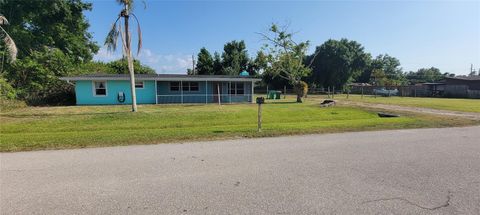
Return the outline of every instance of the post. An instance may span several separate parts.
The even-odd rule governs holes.
[[[158,103],[158,91],[157,80],[155,80],[155,93],[156,97],[155,95],[156,103],[157,105]]]
[[[286,89],[286,85],[284,85],[284,99],[286,99],[286,93],[287,95]]]
[[[364,92],[364,86],[362,86],[361,89],[361,97],[363,100]]]
[[[416,97],[416,86],[414,86],[414,97]]]
[[[334,99],[335,91],[335,86],[333,86],[332,95],[332,99]]]
[[[269,92],[268,87],[268,83],[267,85],[266,92],[267,90],[266,95],[267,100],[268,98],[268,90]]]
[[[329,99],[330,97],[330,86],[328,86],[328,93],[327,94]]]
[[[262,126],[261,127],[262,119],[262,103],[258,103],[258,132],[261,132]]]
[[[347,85],[347,100],[349,97],[349,91],[350,91]]]
[[[251,84],[251,94],[250,95],[251,103],[254,103],[253,96],[254,98],[254,81],[252,81]]]
[[[220,89],[220,84],[217,83],[217,92],[218,104],[221,105]]]
[[[208,102],[208,84],[206,79],[205,84],[205,104],[209,103]]]
[[[229,81],[229,89],[228,87],[229,95],[229,103],[231,103],[231,89],[232,85],[231,87],[231,81]]]
[[[181,97],[181,104],[183,104],[183,81],[180,82]]]

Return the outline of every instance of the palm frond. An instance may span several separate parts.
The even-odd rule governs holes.
[[[3,40],[8,51],[8,55],[11,62],[15,61],[17,56],[18,50],[14,41],[6,31],[1,27],[0,28],[0,29],[2,32],[1,36],[3,37]]]
[[[0,25],[8,25],[9,23],[5,16],[1,15],[0,16]]]
[[[119,33],[121,38],[122,46],[122,51],[123,49],[122,54],[124,58],[128,55],[127,54],[128,50],[126,45],[125,34],[122,30],[121,26],[119,26]]]
[[[116,50],[118,35],[119,37],[119,32],[117,28],[117,23],[120,18],[120,16],[119,16],[112,26],[112,27],[106,37],[104,45],[108,46],[107,47],[107,50],[113,52]]]
[[[129,8],[132,8],[133,4],[133,0],[117,0],[117,3],[124,5],[128,5]]]
[[[137,55],[139,54],[142,47],[142,34],[140,24],[138,19],[135,14],[132,13],[131,15],[134,17],[137,23],[137,28],[138,38]]]

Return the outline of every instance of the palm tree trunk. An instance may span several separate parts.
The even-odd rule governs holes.
[[[128,66],[128,68],[130,76],[130,82],[132,101],[132,112],[137,112],[136,96],[135,85],[134,69],[132,56],[131,55],[131,50],[129,24],[129,22],[128,11],[127,14],[124,18],[125,18],[125,27],[126,51]]]

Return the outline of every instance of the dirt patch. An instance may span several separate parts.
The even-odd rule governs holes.
[[[413,107],[393,105],[381,104],[365,103],[359,102],[345,101],[340,102],[347,105],[359,106],[362,107],[375,108],[389,110],[401,111],[421,113],[440,115],[446,116],[450,116],[466,118],[476,120],[480,120],[480,113],[463,112],[457,111],[442,110],[427,108]]]

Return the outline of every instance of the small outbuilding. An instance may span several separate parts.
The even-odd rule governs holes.
[[[476,98],[480,98],[480,76],[458,76],[456,77],[445,77],[444,84],[444,95],[447,97],[461,97]]]

